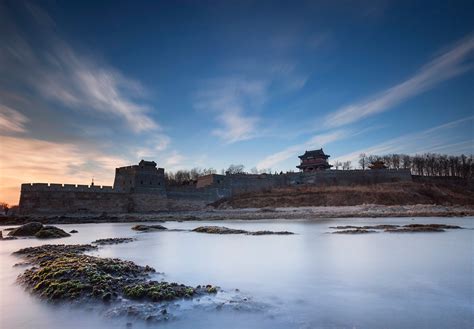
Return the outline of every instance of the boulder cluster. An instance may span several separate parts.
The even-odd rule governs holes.
[[[258,235],[291,235],[295,233],[286,231],[269,231],[265,230],[259,231],[248,231],[240,229],[233,229],[221,226],[201,226],[192,230],[193,232],[213,234],[235,234]]]
[[[31,222],[21,226],[17,228],[11,229],[7,236],[14,237],[35,237],[41,239],[48,239],[68,237],[70,236],[70,234],[61,229],[54,226],[45,226],[41,223],[37,222]]]
[[[447,229],[462,229],[462,227],[456,225],[440,224],[411,224],[403,225],[379,224],[381,225],[363,226],[351,226],[353,225],[330,227],[330,228],[338,230],[331,233],[335,234],[356,234],[373,233],[377,233],[377,230],[382,230],[389,233],[403,233],[430,232],[443,232]]]

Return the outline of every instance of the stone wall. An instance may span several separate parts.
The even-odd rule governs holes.
[[[127,194],[122,193],[118,193],[112,189],[96,187],[91,188],[86,185],[81,185],[77,186],[71,185],[62,186],[61,184],[22,184],[20,200],[20,212],[23,214],[43,213],[54,214],[79,213],[127,212],[130,206],[130,201]]]
[[[20,200],[20,212],[23,214],[64,214],[79,213],[83,214],[114,213],[141,212],[150,212],[167,210],[167,200],[165,195],[153,193],[151,194],[125,193],[115,190],[108,186],[104,187],[83,185],[35,183],[36,184],[22,184]]]
[[[262,174],[258,175],[245,174],[227,175],[209,175],[193,186],[168,187],[159,193],[146,193],[138,191],[130,193],[115,189],[109,186],[98,186],[38,183],[34,184],[22,184],[20,200],[20,212],[24,214],[53,213],[59,214],[72,213],[101,213],[152,212],[172,210],[188,210],[201,209],[208,204],[220,199],[241,193],[262,191],[289,186],[306,185],[362,185],[394,182],[411,181],[412,177],[409,170],[328,170],[319,172],[305,173],[291,173],[279,175]]]
[[[135,193],[129,195],[130,205],[130,209],[128,209],[128,212],[144,213],[153,212],[168,211],[168,199],[164,196],[156,194]]]
[[[315,185],[366,185],[384,183],[395,182],[412,181],[412,178],[410,170],[396,170],[383,169],[379,170],[331,170],[309,173],[295,173],[287,175],[287,184],[289,186],[302,184]]]
[[[197,185],[197,190],[215,188],[227,195],[231,195],[248,192],[270,190],[268,189],[299,185],[365,185],[392,182],[411,181],[412,177],[409,170],[385,170],[350,170],[346,171],[340,170],[330,170],[313,172],[278,174],[274,175],[270,174],[253,174],[217,175],[206,175],[203,180],[199,179]]]
[[[197,201],[205,203],[209,203],[221,198],[228,197],[231,195],[231,191],[228,187],[220,186],[210,186],[202,188],[198,188],[194,186],[182,186],[178,187],[167,187],[167,195],[168,199],[177,201],[184,200],[190,200]]]

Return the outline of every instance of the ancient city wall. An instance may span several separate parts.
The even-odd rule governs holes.
[[[263,191],[281,187],[303,185],[362,185],[395,182],[411,181],[412,177],[409,170],[351,170],[347,171],[335,170],[329,170],[310,173],[292,173],[277,175],[264,174],[260,175],[241,174],[233,175],[213,175],[195,186],[167,187],[164,193],[143,193],[139,192],[129,193],[114,189],[109,186],[97,186],[62,184],[54,184],[38,183],[21,185],[20,210],[22,214],[55,213],[59,214],[72,213],[101,213],[152,212],[172,210],[185,210],[202,209],[208,204],[220,199],[242,193]]]
[[[231,195],[231,191],[229,188],[222,186],[217,187],[215,186],[210,186],[202,188],[198,188],[194,186],[181,186],[177,187],[167,187],[167,195],[168,199],[177,200],[192,200],[206,202],[212,202],[223,197],[227,197]]]
[[[278,175],[264,174],[254,175],[250,174],[222,175],[207,175],[203,181],[198,180],[197,189],[198,191],[204,188],[208,189],[212,187],[231,195],[236,194],[257,191],[262,191],[282,187],[298,185],[363,185],[407,181],[411,181],[412,177],[409,170],[328,170],[309,173],[290,173]],[[205,186],[202,188],[198,187]]]
[[[71,186],[61,187],[59,183],[52,186],[45,184],[43,186],[35,184],[35,186],[22,185],[20,201],[20,210],[22,214],[45,213],[51,214],[78,213],[128,212],[129,202],[126,194],[116,192],[111,189],[89,188],[85,185],[76,187]]]
[[[129,194],[129,205],[128,212],[144,213],[165,211],[168,210],[168,200],[165,196],[157,194],[133,193],[135,194]]]
[[[301,184],[316,185],[367,185],[374,184],[395,182],[412,181],[412,178],[410,170],[392,170],[387,169],[383,170],[330,170],[311,173],[296,173],[287,175],[287,185],[297,185]]]
[[[44,183],[28,183],[21,185],[21,191],[31,191],[54,192],[89,192],[102,193],[100,192],[109,193],[120,193],[112,188],[112,186],[87,185],[64,184]]]

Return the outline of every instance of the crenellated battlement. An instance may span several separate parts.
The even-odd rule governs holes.
[[[21,192],[57,192],[82,192],[105,193],[123,193],[120,191],[116,190],[111,186],[89,185],[62,184],[53,183],[26,183],[21,185]]]

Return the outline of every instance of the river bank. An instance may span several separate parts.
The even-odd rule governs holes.
[[[47,215],[25,216],[6,216],[0,217],[0,225],[20,225],[34,220],[46,224],[91,223],[115,223],[138,222],[180,221],[203,220],[207,221],[218,220],[244,220],[275,219],[312,219],[317,220],[331,218],[398,217],[453,217],[474,216],[474,206],[447,206],[422,204],[418,205],[404,205],[392,206],[368,204],[366,205],[327,207],[300,207],[266,208],[218,209],[211,208],[197,211],[165,212],[142,214],[129,213],[125,214],[105,214],[95,215],[83,214]]]

